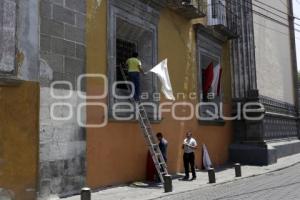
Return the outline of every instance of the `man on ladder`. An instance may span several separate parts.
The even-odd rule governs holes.
[[[128,68],[128,72],[129,80],[130,81],[132,82],[135,88],[134,96],[134,100],[137,102],[141,101],[140,100],[140,75],[141,71],[144,75],[145,74],[144,70],[143,70],[141,62],[138,58],[138,54],[139,53],[135,52],[131,55],[133,56],[127,60],[126,63],[126,64]]]
[[[143,134],[147,144],[156,169],[159,177],[160,181],[164,184],[165,192],[172,192],[172,181],[171,177],[168,173],[166,162],[157,142],[154,137],[152,128],[146,110],[142,104],[138,104],[137,109],[138,107],[138,120]],[[140,100],[140,78],[139,76],[141,72],[145,74],[144,70],[142,69],[141,62],[138,58],[138,53],[134,52],[131,59],[130,57],[126,63],[128,67],[128,72],[130,81],[134,84],[135,90],[134,94],[134,98],[131,98],[131,101],[138,103]],[[161,80],[164,76],[167,81],[163,84],[168,84],[169,92],[172,92],[172,91],[167,70],[167,60],[165,60],[151,70],[160,68],[166,69],[162,71],[165,73],[163,77],[159,73]],[[125,73],[121,71],[124,78],[126,80]],[[172,100],[175,99],[172,93]],[[153,72],[156,73],[156,71]]]

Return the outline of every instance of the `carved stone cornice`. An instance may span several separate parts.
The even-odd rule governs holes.
[[[207,5],[206,0],[185,0],[187,1],[179,0],[138,0],[140,1],[146,5],[150,6],[158,10],[167,7],[173,10],[184,17],[188,19],[193,19],[202,17],[206,16],[206,11]]]
[[[166,7],[166,1],[164,0],[138,0],[145,4],[150,6],[158,10],[160,10],[162,8]]]
[[[285,115],[287,115],[297,117],[297,113],[296,108],[293,104],[288,103],[278,100],[268,97],[261,95],[260,96],[260,102],[264,105],[267,112],[280,114]]]

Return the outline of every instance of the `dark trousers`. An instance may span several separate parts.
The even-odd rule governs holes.
[[[185,172],[185,177],[188,178],[189,178],[189,167],[191,167],[191,170],[193,178],[196,178],[195,167],[195,157],[194,153],[184,153],[183,157]]]
[[[138,72],[130,72],[128,73],[130,81],[132,82],[135,88],[135,90],[134,97],[135,101],[139,101],[140,97],[140,73]]]

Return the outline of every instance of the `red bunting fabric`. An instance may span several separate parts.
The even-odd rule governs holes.
[[[209,90],[211,87],[213,81],[214,75],[213,63],[212,61],[204,71],[204,81],[203,90],[204,94],[206,94],[210,91]]]

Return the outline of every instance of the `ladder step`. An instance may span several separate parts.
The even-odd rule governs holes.
[[[161,173],[167,173],[167,172],[166,168],[161,168]]]
[[[164,159],[163,155],[160,154],[160,153],[156,153],[154,154],[158,157],[156,158],[163,159]]]
[[[162,165],[166,165],[166,163],[165,162],[161,162],[158,164]]]
[[[152,133],[152,129],[150,128],[142,127],[140,128],[144,129],[145,133],[147,130],[147,134],[148,134]]]
[[[152,136],[150,135],[145,135],[145,139],[146,138],[152,139]],[[153,143],[149,144],[152,145],[152,144]]]

